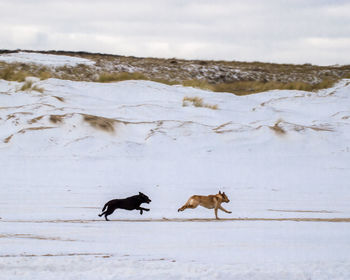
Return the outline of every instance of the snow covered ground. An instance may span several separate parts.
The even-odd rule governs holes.
[[[4,54],[0,55],[0,60],[8,63],[12,63],[16,62],[21,63],[32,63],[41,65],[57,67],[62,66],[75,66],[79,64],[89,65],[93,65],[96,63],[88,59],[78,57],[59,55],[44,54],[38,53],[19,52],[15,53]]]
[[[298,91],[274,91],[242,97],[224,93],[216,93],[178,86],[171,86],[145,81],[129,81],[106,84],[79,82],[51,79],[43,81],[34,80],[34,84],[44,89],[43,93],[35,91],[20,91],[21,83],[0,80],[0,272],[0,279],[258,279],[350,279],[350,80],[343,80],[333,88],[314,93]],[[140,216],[138,212],[116,211],[107,222],[97,216],[106,201],[136,194],[140,191],[146,193],[152,200],[149,211]],[[227,193],[231,201],[223,206],[233,214],[219,213],[220,221],[213,220],[213,210],[199,208],[178,213],[177,209],[193,194],[215,194],[219,189]],[[219,110],[181,105],[185,96],[202,98],[205,103],[218,106]]]

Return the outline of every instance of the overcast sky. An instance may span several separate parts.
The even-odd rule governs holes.
[[[350,0],[247,0],[241,1],[213,0],[92,0],[0,0],[0,48],[5,49],[64,50],[99,52],[147,57],[170,57],[193,59],[212,59],[290,63],[310,63],[323,65],[334,64],[350,64]]]

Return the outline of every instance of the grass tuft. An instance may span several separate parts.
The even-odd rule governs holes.
[[[114,126],[115,122],[115,120],[108,118],[97,116],[93,115],[83,114],[83,119],[93,127],[107,132],[114,132],[115,130]]]
[[[269,126],[269,128],[273,130],[276,134],[280,135],[284,135],[286,134],[286,130],[281,127],[280,124],[281,123],[284,121],[282,119],[278,119],[280,120],[277,120],[275,124],[273,125],[275,126]]]
[[[217,110],[218,109],[218,105],[216,103],[215,105],[209,104],[203,102],[203,98],[197,97],[191,97],[185,96],[183,99],[183,101],[182,106],[185,107],[191,105],[195,106],[196,107],[201,107],[208,108],[213,110]]]
[[[64,119],[65,116],[63,115],[50,115],[50,119],[49,117],[50,122],[55,123],[55,124],[58,123],[62,123]]]
[[[44,88],[40,87],[39,87],[36,85],[35,84],[32,88],[32,90],[42,93],[44,92]]]
[[[25,82],[20,89],[22,91],[27,91],[32,89],[33,83],[33,82],[29,80]]]
[[[33,81],[29,80],[25,81],[24,83],[20,89],[20,91],[39,91],[37,92],[43,93],[44,91],[44,89],[40,87],[36,86],[38,85],[33,85]]]

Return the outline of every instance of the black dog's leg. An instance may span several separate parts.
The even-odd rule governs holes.
[[[108,208],[106,212],[105,210],[105,214],[104,214],[106,222],[107,221],[108,221],[110,220],[106,217],[112,214],[116,209],[114,208],[115,209]]]
[[[140,207],[136,209],[139,210],[140,210],[140,213],[142,216],[143,212],[143,211],[147,211],[151,210],[146,208]]]
[[[108,208],[110,203],[110,202],[111,201],[107,202],[104,206],[102,210],[102,213],[98,215],[100,216],[98,217],[101,217],[106,214],[108,210],[105,209]]]

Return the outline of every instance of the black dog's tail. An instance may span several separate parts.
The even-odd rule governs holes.
[[[105,211],[105,210],[108,205],[108,201],[104,206],[102,210],[102,212]]]
[[[102,213],[97,216],[101,216],[100,217],[104,214],[103,213],[107,207],[108,205],[108,201],[104,206],[102,210]]]

